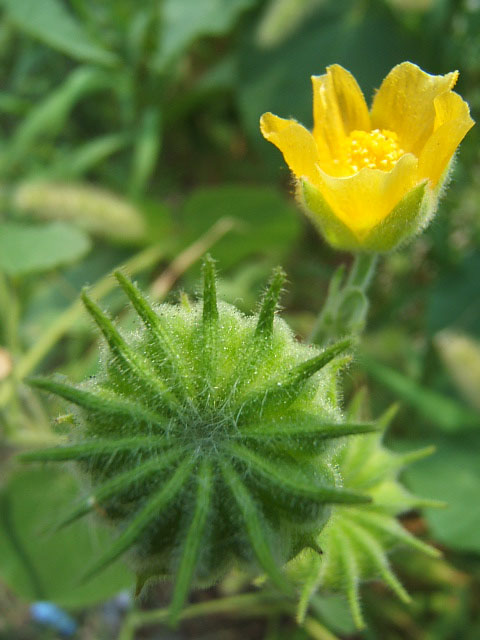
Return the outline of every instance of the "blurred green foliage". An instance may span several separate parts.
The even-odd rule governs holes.
[[[122,588],[127,588],[131,583],[132,577],[123,563],[117,563],[101,576],[87,583],[80,584],[80,578],[85,568],[85,559],[98,556],[111,539],[106,530],[92,527],[88,522],[76,523],[70,530],[56,531],[49,515],[66,513],[72,501],[78,497],[79,486],[71,474],[44,469],[30,470],[14,473],[0,495],[0,508],[3,526],[0,532],[2,574],[8,584],[13,584],[18,594],[28,600],[51,600],[60,605],[78,609],[112,597]]]
[[[327,249],[295,208],[290,177],[279,154],[258,135],[258,118],[265,110],[296,118],[311,127],[310,74],[322,74],[327,64],[340,63],[353,72],[368,97],[393,65],[408,58],[432,74],[460,69],[459,91],[470,103],[474,120],[480,116],[480,4],[471,0],[201,0],[0,0],[0,424],[1,504],[13,509],[11,519],[0,518],[1,582],[19,598],[35,597],[8,530],[13,524],[46,586],[45,596],[77,607],[100,601],[126,585],[121,567],[82,591],[72,589],[81,554],[93,542],[84,528],[75,533],[76,554],[68,552],[68,539],[28,542],[59,509],[63,491],[73,491],[72,479],[49,470],[19,472],[9,455],[16,447],[61,438],[69,424],[48,425],[64,408],[27,390],[14,372],[60,371],[81,379],[95,371],[97,358],[90,326],[74,305],[81,287],[100,281],[115,266],[133,258],[139,280],[164,294],[181,275],[181,287],[191,294],[198,273],[179,264],[158,284],[161,268],[224,217],[233,219],[233,228],[210,250],[220,263],[224,296],[248,312],[271,265],[282,262],[290,280],[285,312],[299,335],[308,335],[326,294],[329,277],[341,261],[350,260]],[[418,560],[399,555],[395,566],[410,590],[421,592],[411,610],[397,604],[382,587],[366,586],[367,639],[474,640],[480,633],[478,601],[468,595],[479,590],[480,562],[478,496],[480,492],[478,403],[457,372],[477,366],[441,352],[440,332],[460,333],[473,342],[480,340],[480,132],[476,126],[462,145],[450,186],[431,227],[410,246],[383,259],[374,282],[368,326],[359,363],[351,368],[348,382],[352,390],[368,384],[372,416],[397,399],[403,404],[390,435],[389,445],[400,450],[433,443],[439,451],[410,470],[405,478],[414,492],[448,502],[448,507],[405,520],[408,527],[420,529],[445,552],[445,561],[425,561],[422,583],[410,565]],[[298,630],[265,620],[250,631],[233,624],[231,638],[324,638],[315,626]],[[0,636],[30,638],[53,637],[10,615],[0,625]],[[319,602],[312,615],[342,638],[351,631],[339,611],[335,625],[329,607]],[[39,482],[47,495],[55,483],[63,485],[40,507]],[[210,627],[205,638],[226,638],[222,625]],[[99,611],[90,607],[83,614],[92,626]],[[106,285],[110,308],[120,308]],[[113,637],[111,631],[97,629],[99,637]],[[23,506],[18,501],[19,491],[29,497]],[[197,625],[188,637],[201,637]],[[104,534],[93,530],[97,545]]]

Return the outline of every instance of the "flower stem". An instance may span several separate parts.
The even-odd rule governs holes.
[[[251,616],[268,613],[278,610],[285,612],[293,612],[292,603],[283,596],[260,591],[253,593],[241,594],[194,604],[184,608],[178,618],[184,620],[204,616],[222,614],[246,615]],[[133,640],[135,631],[142,626],[167,622],[169,611],[168,607],[150,611],[132,611],[127,617],[118,640]]]
[[[378,254],[372,253],[359,253],[355,255],[347,283],[350,287],[360,287],[364,292],[368,288],[376,267]]]
[[[346,335],[352,336],[359,336],[364,329],[369,303],[367,296],[367,291],[374,272],[377,261],[377,254],[371,253],[360,253],[356,254],[347,278],[345,278],[345,269],[343,265],[335,272],[331,280],[327,297],[322,309],[317,318],[308,341],[323,346]]]
[[[20,304],[18,298],[15,293],[8,280],[6,274],[0,272],[0,330],[3,330],[3,340],[4,344],[12,355],[16,355],[19,349],[18,338],[18,326],[20,310]]]
[[[241,594],[194,604],[184,608],[180,614],[179,619],[184,620],[211,615],[226,614],[242,617],[252,617],[262,615],[284,614],[293,616],[296,607],[293,602],[281,594],[264,591],[259,591],[252,593]],[[127,615],[119,636],[119,640],[134,640],[135,632],[141,627],[154,624],[167,624],[169,612],[168,607],[149,611],[143,611],[133,610]],[[308,635],[315,640],[340,640],[334,635],[315,618],[307,616],[304,623],[304,628]]]

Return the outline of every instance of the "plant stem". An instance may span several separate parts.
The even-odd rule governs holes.
[[[180,621],[198,617],[222,614],[232,614],[242,617],[246,616],[251,617],[261,615],[283,614],[294,615],[295,605],[283,595],[259,591],[254,593],[241,594],[194,604],[184,608],[179,617]],[[125,620],[119,636],[119,640],[134,640],[136,630],[143,626],[155,624],[167,623],[169,612],[168,607],[151,611],[131,611]],[[303,626],[308,635],[315,640],[340,640],[313,617],[307,617]]]
[[[373,253],[359,253],[355,255],[355,257],[350,272],[347,283],[348,286],[354,287],[358,287],[365,291],[369,285],[375,270],[377,262],[377,254]]]
[[[345,269],[343,265],[332,276],[326,300],[317,318],[308,341],[323,346],[346,335],[358,336],[364,329],[368,307],[367,291],[374,272],[377,261],[377,255],[372,253],[360,253],[355,255],[349,274],[345,280]]]
[[[18,350],[18,327],[19,311],[20,307],[18,297],[14,294],[13,289],[9,284],[7,277],[4,273],[0,272],[0,319],[3,330],[5,346],[13,356]]]
[[[331,633],[327,628],[315,619],[311,617],[307,617],[304,622],[303,627],[309,636],[315,640],[339,640],[339,638]]]
[[[292,603],[282,595],[260,592],[242,594],[195,604],[184,608],[179,617],[182,620],[217,614],[232,614],[244,616],[250,616],[268,613],[278,610],[288,612],[292,611]],[[124,625],[119,636],[119,640],[133,640],[135,631],[142,626],[167,622],[169,611],[168,607],[156,610],[148,611],[132,611],[125,620]]]
[[[178,278],[211,247],[223,237],[227,233],[235,227],[235,219],[226,217],[220,219],[197,240],[188,247],[176,257],[165,271],[152,283],[151,292],[154,298],[159,299],[163,299],[173,286]]]

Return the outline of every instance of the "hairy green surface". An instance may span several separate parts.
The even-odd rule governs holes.
[[[378,578],[384,581],[403,602],[410,603],[410,597],[390,567],[388,553],[397,546],[405,545],[434,557],[441,555],[437,550],[413,536],[397,521],[397,516],[407,511],[424,506],[439,506],[438,502],[420,498],[412,494],[402,485],[399,476],[407,465],[432,453],[432,447],[404,454],[394,453],[383,446],[382,438],[396,410],[394,406],[378,420],[379,431],[359,438],[345,439],[344,445],[336,450],[331,462],[337,466],[346,488],[359,491],[371,497],[372,501],[368,504],[346,506],[341,509],[334,508],[331,518],[316,539],[324,554],[320,557],[305,549],[290,565],[291,572],[302,585],[302,590],[298,614],[299,619],[303,620],[311,597],[318,589],[343,593],[347,597],[355,624],[359,629],[365,626],[360,604],[360,586],[362,582]],[[358,418],[361,413],[362,397],[361,392],[353,401],[347,416],[350,420]]]
[[[83,302],[107,341],[101,374],[79,386],[44,378],[31,379],[30,384],[58,395],[77,406],[70,445],[24,454],[25,461],[75,461],[91,488],[89,497],[72,508],[60,525],[65,525],[95,509],[114,525],[118,534],[105,556],[87,571],[86,577],[94,575],[128,550],[141,587],[150,577],[175,576],[170,618],[175,622],[192,584],[208,584],[218,579],[234,564],[267,574],[276,585],[289,594],[293,590],[281,567],[307,545],[317,549],[316,539],[330,516],[333,504],[363,504],[371,498],[344,487],[336,458],[338,438],[375,431],[377,425],[355,420],[345,421],[338,407],[336,379],[352,341],[345,339],[323,350],[298,343],[288,326],[275,315],[285,275],[276,269],[256,316],[246,317],[231,306],[217,302],[213,261],[205,260],[202,302],[152,307],[134,285],[119,272],[115,276],[142,321],[136,332],[122,334],[104,312],[84,293]]]

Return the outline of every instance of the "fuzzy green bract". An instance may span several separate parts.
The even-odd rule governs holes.
[[[141,588],[147,579],[163,576],[175,579],[170,613],[172,622],[176,621],[192,585],[212,584],[234,564],[252,571],[265,572],[278,587],[291,594],[291,585],[281,567],[307,545],[317,549],[316,538],[330,516],[332,505],[363,503],[371,498],[344,488],[334,463],[337,438],[373,431],[377,425],[343,418],[337,403],[337,376],[352,342],[347,338],[323,350],[299,343],[284,321],[275,316],[284,278],[282,270],[275,270],[256,316],[247,317],[230,305],[217,302],[213,261],[205,259],[202,302],[151,306],[136,286],[120,272],[115,276],[141,320],[137,330],[125,335],[86,294],[82,295],[86,308],[106,339],[102,374],[77,386],[47,378],[30,379],[30,384],[57,395],[76,405],[70,444],[22,455],[28,461],[75,461],[90,488],[90,495],[63,518],[62,526],[94,510],[102,513],[118,533],[107,553],[86,574],[91,576],[128,551]]]
[[[334,508],[331,518],[316,539],[324,554],[320,557],[304,549],[289,565],[289,575],[302,587],[297,617],[300,622],[304,619],[310,599],[319,590],[342,593],[347,597],[355,625],[360,629],[365,627],[360,601],[360,586],[362,582],[379,578],[383,580],[403,602],[410,602],[410,597],[390,567],[388,553],[398,546],[403,545],[435,557],[441,555],[436,549],[415,537],[398,522],[397,516],[409,510],[427,506],[441,506],[437,501],[420,498],[408,492],[399,479],[399,475],[407,465],[434,452],[432,447],[401,454],[390,451],[382,443],[382,438],[396,410],[395,405],[378,420],[379,431],[359,438],[346,438],[342,446],[338,447],[333,457],[346,488],[359,491],[371,497],[371,503],[360,505],[348,505],[341,509]],[[363,391],[354,397],[347,413],[347,420],[359,419],[362,413]]]

